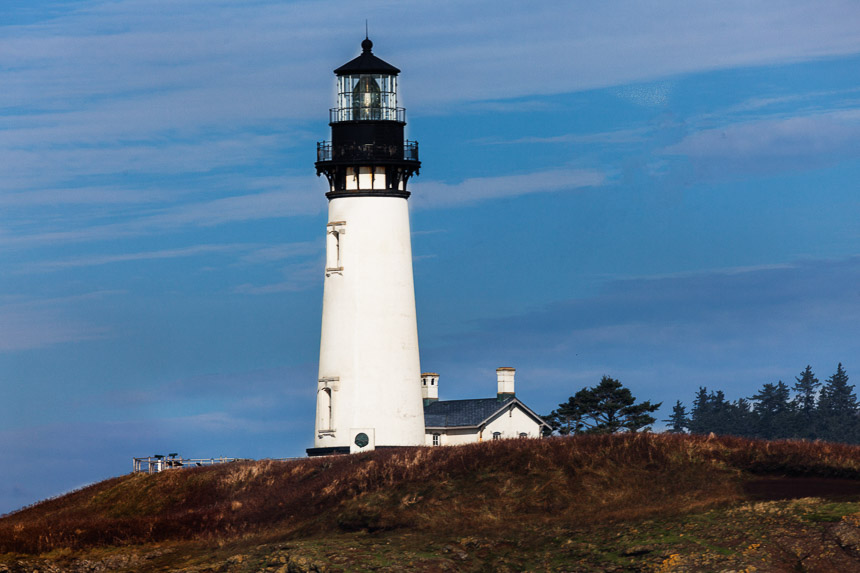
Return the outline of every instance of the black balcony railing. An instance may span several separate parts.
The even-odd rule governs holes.
[[[405,108],[399,107],[369,106],[371,107],[357,106],[352,107],[334,108],[330,108],[330,123],[352,121],[379,120],[396,121],[406,123],[406,113]]]
[[[365,144],[357,145],[351,144],[334,147],[330,141],[317,142],[317,161],[405,161],[419,161],[418,141],[405,140],[402,149],[394,145]]]

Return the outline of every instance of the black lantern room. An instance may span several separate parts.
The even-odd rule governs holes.
[[[337,77],[337,107],[330,109],[331,140],[317,143],[316,175],[325,174],[329,183],[328,198],[355,196],[393,196],[406,198],[410,195],[406,188],[408,178],[419,172],[418,142],[404,140],[405,109],[397,106],[397,77],[400,70],[377,57],[371,51],[373,44],[367,37],[362,43],[362,54],[334,71]]]

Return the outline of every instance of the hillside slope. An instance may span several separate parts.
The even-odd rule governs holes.
[[[730,569],[755,564],[759,571],[860,571],[860,448],[822,443],[774,442],[649,434],[629,434],[492,442],[456,447],[383,450],[359,455],[280,462],[243,462],[114,478],[0,518],[0,571],[166,571],[221,571],[400,570],[699,571]]]

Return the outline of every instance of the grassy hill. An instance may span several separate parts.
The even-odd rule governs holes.
[[[363,571],[860,571],[860,448],[843,445],[643,434],[503,441],[465,446],[382,450],[359,455],[280,462],[263,460],[117,477],[0,518],[0,572],[7,571]]]

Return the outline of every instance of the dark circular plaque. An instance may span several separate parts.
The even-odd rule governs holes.
[[[359,448],[363,448],[369,444],[369,438],[366,433],[361,432],[356,435],[354,442]]]

